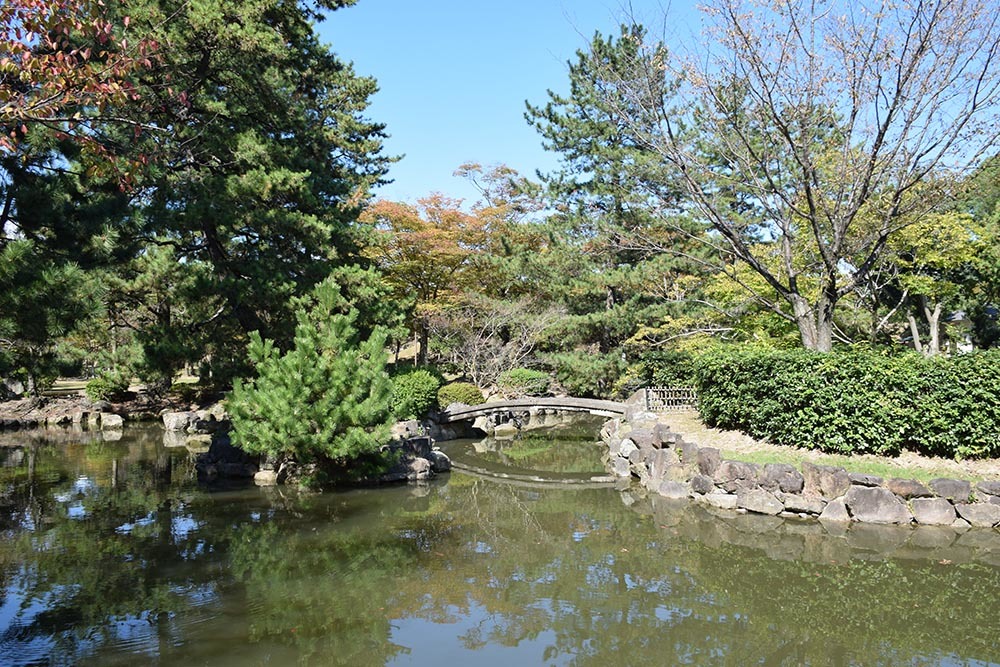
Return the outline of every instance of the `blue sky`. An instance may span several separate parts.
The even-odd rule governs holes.
[[[568,90],[567,60],[575,59],[575,51],[584,48],[597,29],[605,34],[616,33],[624,10],[619,0],[508,0],[500,3],[469,0],[361,0],[354,6],[334,12],[318,26],[321,37],[344,59],[353,62],[357,73],[376,77],[380,88],[369,109],[369,118],[386,124],[390,138],[386,143],[389,154],[406,154],[389,172],[395,182],[378,190],[379,198],[411,201],[435,191],[465,199],[468,205],[477,197],[473,188],[451,173],[463,162],[504,163],[528,175],[556,167],[557,157],[542,150],[540,136],[523,119],[525,99],[536,105],[547,101],[547,88],[561,93]],[[632,0],[632,12],[650,26],[663,20],[664,8],[658,0]],[[671,9],[671,15],[697,27],[696,11],[679,3]]]

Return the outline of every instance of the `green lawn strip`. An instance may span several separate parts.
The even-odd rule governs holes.
[[[885,478],[897,478],[914,479],[924,483],[937,478],[962,479],[977,482],[986,478],[944,468],[916,468],[894,463],[888,460],[880,461],[854,458],[842,455],[824,454],[817,456],[811,453],[801,453],[795,450],[780,453],[768,451],[756,452],[733,451],[722,449],[722,458],[758,464],[783,463],[799,466],[804,462],[843,467],[849,472],[873,475]]]

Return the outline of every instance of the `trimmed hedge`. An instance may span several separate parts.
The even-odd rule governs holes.
[[[431,410],[437,408],[437,401],[438,391],[441,385],[441,380],[428,370],[422,368],[403,372],[391,378],[392,388],[392,412],[399,419],[416,419],[423,418]]]
[[[1000,457],[1000,352],[988,351],[949,357],[925,358],[912,352],[891,357],[870,351],[853,350],[822,354],[802,350],[784,351],[741,348],[714,351],[696,359],[695,374],[701,415],[707,425],[738,430],[775,443],[817,449],[828,452],[895,455],[906,449],[929,455],[957,458]]]
[[[105,372],[87,382],[85,388],[85,392],[88,398],[93,401],[107,400],[108,401],[117,400],[121,398],[127,393],[129,385],[129,379],[123,375],[109,372]]]
[[[479,405],[485,402],[483,395],[479,388],[474,384],[466,382],[456,382],[443,386],[439,389],[437,395],[438,405],[444,408],[453,403],[460,403],[472,406]]]

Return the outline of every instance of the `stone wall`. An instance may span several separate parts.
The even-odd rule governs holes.
[[[619,478],[635,480],[648,491],[663,498],[688,499],[715,508],[786,517],[817,518],[823,522],[942,526],[961,528],[1000,528],[1000,481],[986,481],[973,484],[965,480],[936,479],[926,484],[910,479],[885,479],[875,476],[848,472],[842,468],[803,463],[798,467],[787,464],[758,464],[723,459],[719,450],[686,442],[650,413],[629,414],[629,420],[615,419],[605,423],[600,436],[609,448],[605,460],[609,472]]]

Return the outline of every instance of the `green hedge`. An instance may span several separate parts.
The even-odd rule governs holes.
[[[801,350],[782,351],[745,348],[710,352],[694,362],[700,414],[708,426],[737,429],[775,443],[823,450],[828,452],[894,455],[905,449],[925,454],[955,458],[994,457],[1000,455],[1000,352],[987,352],[927,359],[915,354],[888,356],[875,352],[855,350],[821,354]]]
[[[391,378],[392,388],[392,412],[399,419],[416,419],[423,418],[431,410],[436,408],[438,391],[441,385],[441,380],[427,369],[420,368],[403,372]]]
[[[438,391],[437,397],[439,406],[444,408],[453,403],[460,403],[472,406],[483,404],[485,400],[481,391],[476,385],[466,382],[455,382],[441,387]]]
[[[129,380],[124,375],[110,372],[105,372],[87,382],[85,388],[85,392],[88,398],[93,401],[111,401],[121,399],[127,393],[129,385]]]
[[[640,355],[640,359],[635,367],[636,374],[642,381],[644,386],[692,386],[695,381],[695,361],[696,357],[693,353],[685,351],[646,351]]]

